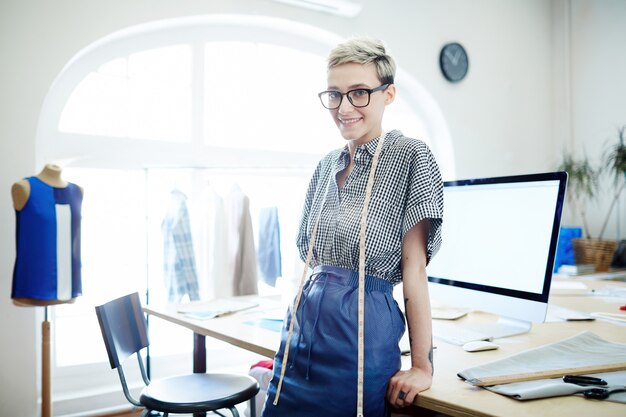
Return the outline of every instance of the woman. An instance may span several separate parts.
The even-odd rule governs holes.
[[[429,149],[423,142],[405,137],[398,130],[383,133],[382,120],[385,108],[395,100],[396,88],[394,84],[395,64],[381,42],[366,38],[356,38],[336,46],[328,57],[327,90],[319,94],[323,106],[328,109],[346,143],[343,148],[330,153],[320,161],[308,188],[298,239],[300,255],[314,271],[301,289],[285,321],[280,349],[275,358],[274,371],[263,413],[263,417],[284,416],[359,416],[376,417],[389,415],[388,403],[399,408],[412,404],[418,394],[431,386],[433,370],[431,318],[425,266],[439,248],[443,209],[443,188],[437,164]],[[404,318],[392,296],[392,287],[402,282],[411,350],[411,369],[400,371],[400,352],[398,342],[405,330]]]

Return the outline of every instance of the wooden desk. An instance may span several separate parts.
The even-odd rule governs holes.
[[[206,373],[206,358],[205,337],[209,336],[241,348],[272,359],[279,347],[281,333],[245,323],[255,320],[268,311],[275,310],[281,308],[280,297],[244,296],[240,299],[250,299],[259,303],[258,307],[218,318],[205,320],[196,320],[177,312],[175,305],[154,306],[150,305],[145,307],[144,311],[151,315],[182,326],[194,331],[194,354],[193,371],[199,373]]]
[[[459,347],[435,340],[436,346],[434,355],[435,373],[432,388],[420,394],[415,404],[420,407],[453,416],[587,416],[626,416],[626,405],[607,401],[595,401],[573,396],[524,401],[515,400],[465,383],[456,376],[458,372],[467,368],[507,357],[534,347],[559,341],[589,329],[609,341],[626,343],[626,327],[615,325],[605,321],[597,320],[593,322],[549,322],[533,326],[530,333],[496,340],[501,346],[499,350],[471,353],[465,352]],[[193,330],[199,338],[210,336],[272,359],[279,345],[280,333],[245,324],[262,314],[260,311],[280,305],[278,298],[258,298],[260,305],[257,309],[239,313],[221,318],[201,321],[189,319],[177,313],[174,307],[146,307],[145,311],[150,314],[178,324]],[[554,295],[550,301],[561,306],[587,312],[596,311],[619,312],[620,299],[579,295]],[[494,321],[494,316],[479,312],[473,312],[458,322]],[[410,366],[410,358],[403,357],[403,368]],[[606,285],[601,282],[589,283],[591,288]],[[199,367],[196,372],[206,372]],[[612,282],[611,285],[626,285]]]

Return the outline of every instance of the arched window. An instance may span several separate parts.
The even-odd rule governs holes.
[[[54,160],[69,166],[120,166],[138,168],[149,166],[212,167],[259,167],[258,151],[288,153],[289,159],[263,158],[263,166],[300,168],[314,164],[319,155],[343,144],[326,111],[320,107],[316,95],[325,85],[325,58],[328,52],[341,38],[317,28],[275,18],[252,16],[213,15],[173,19],[140,25],[110,35],[81,50],[66,66],[51,86],[42,109],[37,138],[37,161],[41,164]],[[437,105],[428,92],[400,67],[396,79],[400,94],[385,116],[387,128],[400,128],[406,135],[422,139],[430,145],[438,159],[443,172],[450,176],[454,171],[453,152],[446,124]]]
[[[254,225],[259,208],[277,206],[280,214],[284,277],[299,276],[294,241],[302,200],[310,175],[321,155],[344,144],[327,112],[320,104],[316,94],[326,87],[325,56],[341,38],[311,26],[268,17],[213,15],[156,22],[126,29],[101,39],[77,54],[65,67],[51,87],[41,111],[36,152],[39,166],[52,161],[64,167],[65,178],[84,187],[82,252],[84,296],[72,305],[56,306],[55,355],[57,390],[76,391],[79,387],[70,384],[79,368],[89,375],[98,375],[90,384],[102,384],[106,357],[92,307],[127,292],[149,289],[152,301],[165,299],[162,277],[163,242],[160,228],[170,191],[175,188],[187,194],[199,277],[207,276],[211,262],[205,256],[209,243],[204,205],[208,190],[226,195],[235,184],[248,196]],[[453,175],[454,162],[447,128],[439,110],[427,91],[400,68],[396,80],[401,93],[385,115],[385,128],[399,128],[407,135],[425,140],[435,152],[444,174]],[[192,348],[189,337],[171,337],[180,328],[166,327],[167,336],[159,335],[159,327],[166,325],[156,320],[150,322],[155,358]],[[206,298],[212,296],[212,284],[201,280],[201,292]],[[78,346],[73,338],[80,333],[82,341]],[[86,378],[79,383],[83,388],[91,382]],[[113,374],[108,382],[118,388]],[[179,345],[168,343],[179,338]]]

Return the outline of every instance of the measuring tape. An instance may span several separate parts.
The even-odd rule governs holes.
[[[364,363],[364,303],[365,293],[364,289],[365,277],[365,257],[367,217],[369,203],[373,188],[374,176],[378,162],[380,153],[384,142],[385,134],[381,135],[374,154],[368,178],[360,222],[359,244],[358,317],[358,331],[357,384],[357,417],[363,417]],[[273,404],[277,406],[279,399],[288,359],[290,344],[293,332],[295,317],[300,301],[304,284],[311,259],[323,206],[323,201],[318,216],[312,230],[303,273],[301,277],[299,288],[292,310],[290,323],[283,358],[280,376]],[[329,177],[329,183],[333,180]],[[327,184],[326,195],[328,191],[328,186]]]
[[[364,375],[364,293],[365,271],[365,261],[366,255],[365,250],[368,207],[373,187],[374,176],[384,140],[384,133],[380,139],[373,158],[366,188],[363,209],[361,215],[359,245],[359,275],[358,298],[358,360],[357,364],[358,368],[357,379],[357,417],[363,417],[363,397]]]

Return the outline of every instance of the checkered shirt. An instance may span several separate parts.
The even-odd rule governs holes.
[[[182,192],[175,190],[171,192],[171,206],[161,224],[164,244],[164,279],[169,302],[179,303],[186,293],[191,301],[199,300],[199,291],[192,237],[189,216],[186,203],[186,197]]]
[[[427,244],[427,263],[441,246],[441,228],[443,217],[443,184],[436,160],[427,145],[422,141],[405,137],[399,130],[393,130],[386,135],[376,172],[367,220],[365,273],[390,281],[394,285],[402,281],[401,268],[401,254],[402,240],[405,233],[422,220],[429,219],[430,226]],[[335,176],[349,165],[348,146],[331,152],[319,162],[308,187],[297,242],[301,258],[305,261],[312,229],[321,209],[321,213],[311,266],[328,265],[358,270],[359,258],[359,226],[367,182],[374,153],[379,139],[377,138],[357,148],[354,156],[355,164],[353,169],[342,188],[338,188]]]

